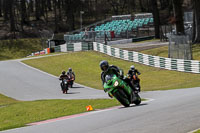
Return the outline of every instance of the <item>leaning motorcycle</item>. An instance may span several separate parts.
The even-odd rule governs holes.
[[[61,82],[61,86],[63,93],[67,94],[68,88],[68,80],[67,79],[63,79]]]
[[[115,75],[106,75],[105,80],[104,87],[104,91],[107,92],[108,92],[109,96],[116,98],[123,106],[128,107],[131,105],[129,104],[135,103],[133,104],[139,105],[141,103],[141,99],[139,95],[138,94],[138,93],[133,92],[133,91],[127,83],[123,80],[119,78]]]

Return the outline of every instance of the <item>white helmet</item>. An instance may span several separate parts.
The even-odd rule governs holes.
[[[135,68],[135,66],[133,64],[130,68],[132,69],[130,70],[134,70]]]

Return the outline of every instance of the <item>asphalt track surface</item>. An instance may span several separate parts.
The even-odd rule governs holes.
[[[139,106],[132,105],[131,107],[125,108],[121,106],[109,109],[90,112],[73,116],[60,118],[40,123],[36,123],[30,126],[3,131],[1,133],[186,133],[200,127],[200,87],[193,88],[174,90],[145,92],[141,93],[141,98],[148,98],[153,100],[148,102],[144,102]],[[75,87],[70,90],[70,94],[61,94],[58,78],[34,69],[22,64],[18,61],[0,61],[0,93],[19,100],[26,100],[51,99],[78,99],[101,98],[108,98],[107,94],[100,90],[97,90],[76,84]]]
[[[68,90],[68,94],[62,94],[60,84],[60,82],[56,76],[50,75],[46,73],[33,68],[26,65],[17,60],[12,60],[14,61],[0,61],[0,93],[18,100],[27,101],[45,99],[78,99],[103,98],[107,98],[108,96],[102,90],[98,90],[83,86],[75,83],[73,88]]]

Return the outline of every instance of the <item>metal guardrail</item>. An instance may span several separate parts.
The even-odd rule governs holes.
[[[100,43],[95,42],[93,43],[94,51],[100,51],[98,52],[104,53],[111,56],[125,60],[131,61],[154,67],[170,70],[178,71],[183,72],[198,73],[199,75],[200,71],[200,61],[194,60],[175,59],[171,58],[167,58],[156,56],[155,56],[144,54],[137,52],[124,50],[105,45]]]
[[[117,48],[112,47],[104,44],[95,42],[91,43],[85,43],[82,42],[78,43],[74,43],[66,44],[58,46],[55,47],[55,52],[59,52],[76,51],[83,51],[92,50],[100,52],[108,55],[111,56],[125,60],[139,63],[150,66],[164,69],[178,71],[183,72],[187,72],[200,74],[200,61],[196,60],[187,60],[181,59],[167,58],[156,56],[149,55],[137,52],[124,50]]]

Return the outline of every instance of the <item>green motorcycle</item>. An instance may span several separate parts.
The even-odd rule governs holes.
[[[139,105],[141,103],[141,99],[139,95],[138,94],[138,93],[133,92],[133,91],[129,85],[123,80],[119,78],[115,75],[106,75],[105,80],[104,87],[104,91],[107,92],[108,92],[109,96],[112,97],[116,98],[120,103],[126,107],[128,107],[131,105],[129,104],[135,103],[133,104]]]

